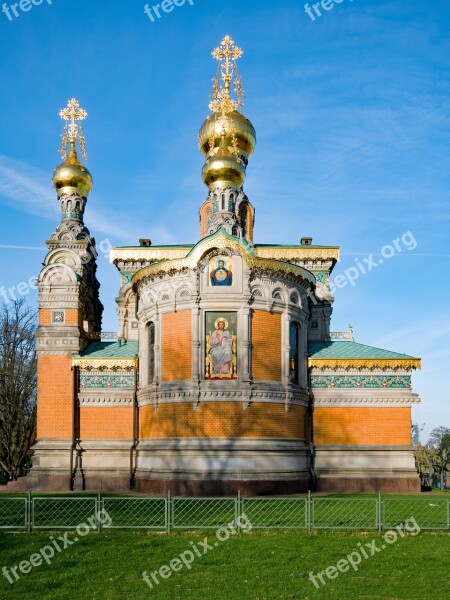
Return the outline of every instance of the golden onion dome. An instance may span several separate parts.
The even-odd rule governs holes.
[[[199,132],[199,147],[202,153],[206,156],[210,153],[211,147],[211,140],[215,139],[215,146],[218,147],[221,140],[221,133],[225,128],[227,146],[231,148],[234,145],[232,137],[234,133],[237,144],[237,148],[240,154],[246,159],[254,152],[256,145],[256,132],[251,122],[244,115],[237,111],[233,111],[225,116],[215,113],[207,117]]]
[[[218,187],[223,188],[231,187],[238,189],[243,185],[246,175],[246,168],[242,161],[236,154],[232,154],[228,148],[226,136],[224,134],[215,153],[209,155],[203,168],[202,175],[204,182],[211,190]]]
[[[220,153],[209,158],[203,167],[202,176],[204,182],[211,189],[218,187],[224,188],[231,187],[239,189],[244,183],[246,175],[246,171],[244,165],[235,157],[229,154],[222,155]]]
[[[57,191],[59,196],[66,194],[77,194],[81,196],[87,196],[91,190],[93,185],[92,177],[87,168],[82,165],[78,158],[75,147],[74,141],[71,145],[70,151],[65,161],[54,170],[53,177],[53,185]]]

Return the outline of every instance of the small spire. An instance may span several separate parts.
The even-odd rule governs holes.
[[[236,46],[232,38],[228,35],[223,38],[220,46],[212,52],[212,56],[219,62],[218,73],[213,80],[212,101],[209,106],[212,113],[214,113],[224,116],[243,108],[243,92],[241,80],[237,72],[237,60],[243,56],[243,50]],[[236,99],[232,98],[230,92],[233,80],[234,78],[234,90],[236,94]]]
[[[217,153],[216,140],[226,134],[231,138],[231,153],[237,157],[239,154],[236,132],[233,121],[230,117],[232,113],[238,111],[243,108],[244,104],[243,100],[244,96],[241,79],[237,72],[237,62],[243,55],[243,50],[235,45],[235,43],[231,37],[227,35],[223,39],[220,46],[215,49],[212,53],[213,58],[219,62],[217,75],[213,79],[213,86],[211,96],[212,100],[209,105],[211,112],[215,115],[216,121],[215,127],[211,132],[211,137],[209,141],[210,150],[212,154]],[[235,99],[231,95],[231,89],[234,82]]]
[[[59,152],[64,161],[74,164],[78,162],[76,147],[77,139],[78,141],[79,149],[84,161],[87,161],[87,156],[85,148],[85,140],[81,124],[80,122],[86,119],[87,115],[87,111],[81,108],[78,101],[74,98],[68,101],[67,106],[59,112],[60,118],[65,121],[63,132],[61,136],[62,140]],[[70,150],[67,149],[70,144]]]

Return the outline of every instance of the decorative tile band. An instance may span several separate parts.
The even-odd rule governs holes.
[[[407,389],[411,389],[411,376],[350,376],[311,375],[311,388],[317,388],[386,388]]]
[[[131,283],[132,279],[134,275],[134,272],[130,273],[121,273],[121,285],[124,286],[130,283]]]
[[[93,389],[96,388],[113,388],[117,389],[130,388],[134,388],[134,376],[125,375],[80,375],[80,387]]]
[[[322,283],[326,285],[328,285],[330,282],[329,272],[325,271],[312,271],[316,277],[317,281]]]

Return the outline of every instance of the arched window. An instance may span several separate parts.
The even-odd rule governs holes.
[[[152,384],[155,376],[155,324],[152,322],[150,322],[147,327],[148,329],[148,364],[149,384]]]
[[[247,203],[243,203],[240,207],[239,214],[239,218],[242,234],[242,235],[245,239],[247,236],[247,219],[248,207]]]
[[[290,327],[290,379],[292,383],[297,384],[299,383],[299,326],[296,322],[291,322]]]
[[[222,204],[222,210],[225,210],[225,194],[222,194],[221,200]]]

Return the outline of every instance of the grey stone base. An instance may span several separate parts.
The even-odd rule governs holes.
[[[86,473],[84,479],[84,488],[86,491],[109,492],[129,492],[132,487],[132,481],[130,475],[125,473],[123,474],[115,474],[106,472],[102,474],[94,473]]]
[[[327,476],[327,477],[317,477],[316,492],[344,493],[375,493],[379,492],[388,493],[421,493],[421,487],[419,476],[411,477],[339,477]]]
[[[236,496],[240,492],[242,496],[286,495],[307,492],[310,487],[310,478],[303,480],[254,481],[250,480],[163,480],[136,478],[136,492],[160,496],[165,495],[170,491],[173,496],[210,497]]]
[[[316,491],[322,492],[355,493],[381,492],[392,493],[420,492],[420,480],[415,468],[413,449],[409,446],[330,446],[317,446],[315,455]]]

